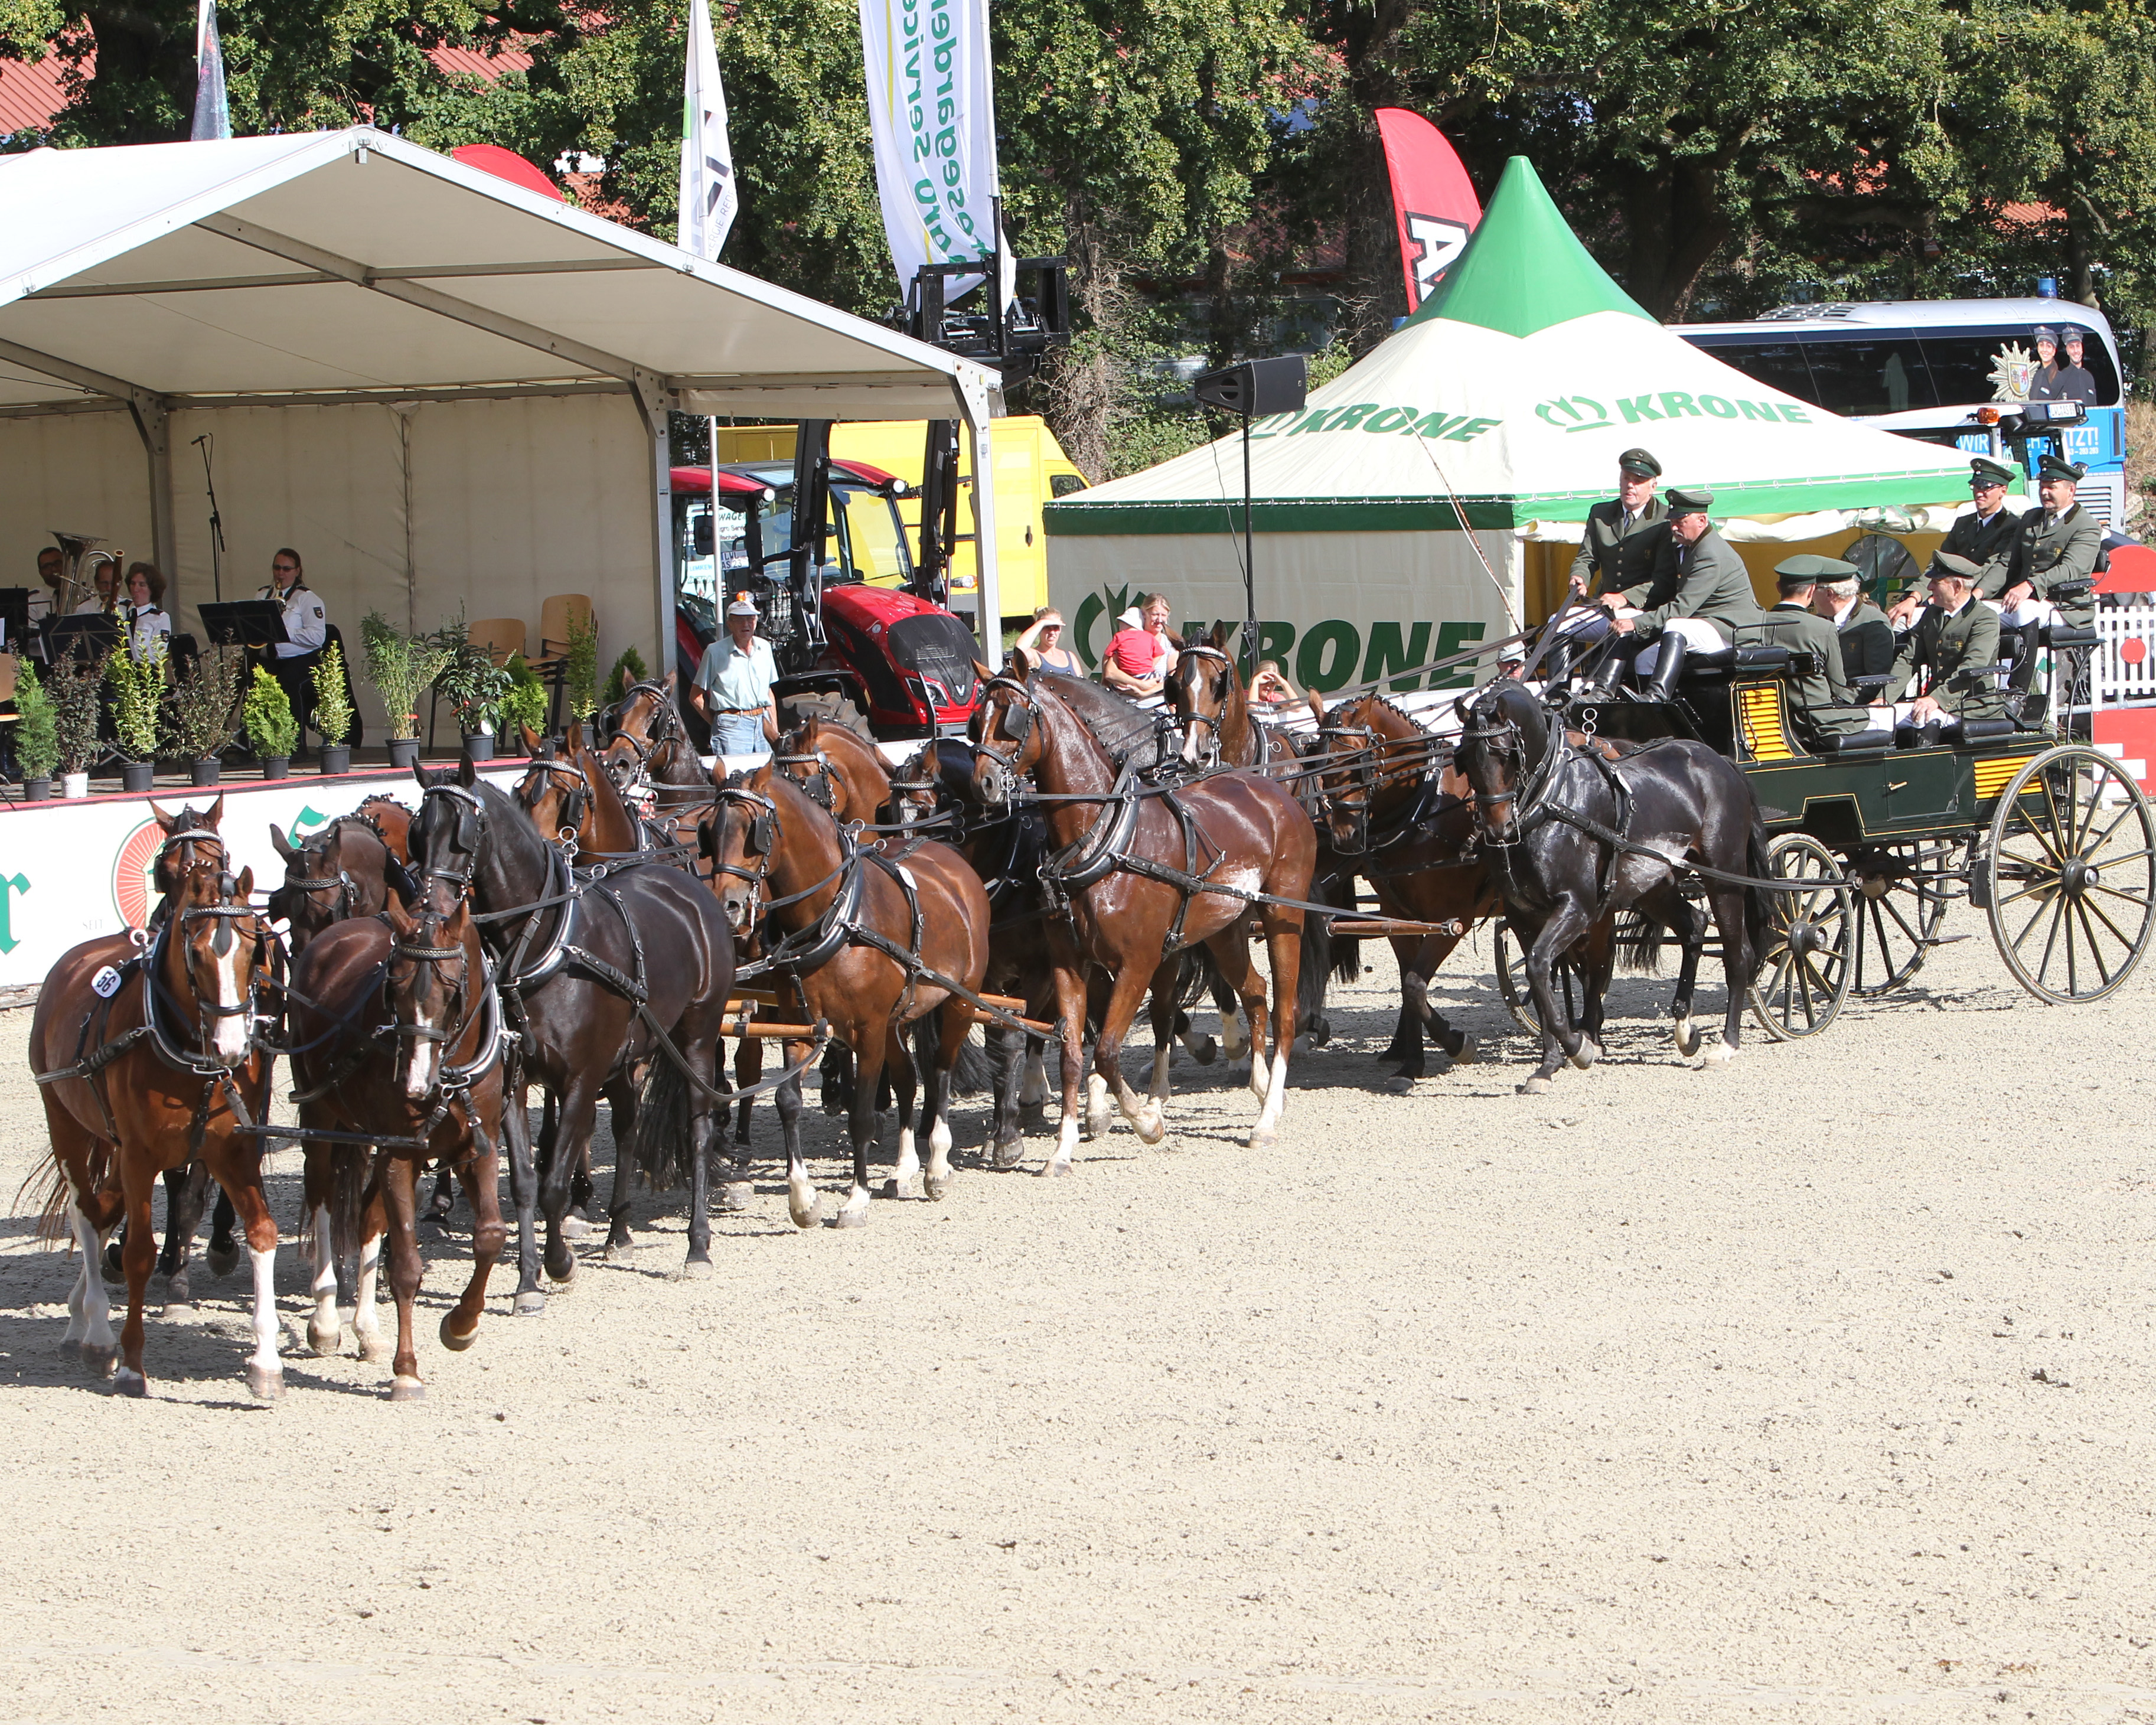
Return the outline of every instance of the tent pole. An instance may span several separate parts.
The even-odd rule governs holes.
[[[168,608],[176,612],[180,603],[172,463],[170,413],[162,398],[148,392],[137,390],[130,396],[131,413],[146,449],[152,527],[153,560],[167,581]]]
[[[952,380],[968,428],[972,468],[977,571],[977,636],[981,644],[983,661],[998,670],[1002,665],[1001,600],[998,566],[992,435],[989,428],[993,410],[988,391],[969,377]]]
[[[649,662],[650,675],[661,680],[674,666],[676,594],[674,510],[670,481],[670,395],[653,380],[639,377],[636,388],[639,413],[648,434],[654,485],[653,541],[654,655]]]

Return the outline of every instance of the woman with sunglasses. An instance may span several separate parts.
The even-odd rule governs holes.
[[[301,745],[312,712],[311,670],[328,637],[326,609],[321,598],[305,585],[300,555],[290,547],[276,550],[272,561],[273,581],[259,590],[256,598],[280,603],[287,639],[266,649],[266,668],[284,689],[301,728]],[[305,757],[304,747],[294,755],[295,760]]]
[[[1015,639],[1014,651],[1024,656],[1024,662],[1034,668],[1044,669],[1076,677],[1084,677],[1084,670],[1075,654],[1063,644],[1065,624],[1059,613],[1049,606],[1036,610],[1032,624]]]

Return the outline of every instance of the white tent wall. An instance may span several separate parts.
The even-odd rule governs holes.
[[[131,413],[122,410],[76,413],[0,420],[0,586],[37,587],[36,556],[58,531],[90,535],[132,559],[153,559],[147,459]]]
[[[1521,602],[1522,547],[1509,530],[1460,532],[1259,533],[1256,536],[1255,608],[1260,623],[1260,657],[1276,658],[1297,686],[1325,691],[1423,665],[1466,645],[1511,634]],[[1098,663],[1123,607],[1156,590],[1168,597],[1178,629],[1245,616],[1240,534],[1219,534],[1055,535],[1048,540],[1050,600],[1071,623],[1072,644],[1089,665]],[[1401,681],[1401,687],[1466,685],[1456,671]]]

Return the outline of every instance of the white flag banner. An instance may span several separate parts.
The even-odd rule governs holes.
[[[190,141],[228,139],[232,136],[225,76],[217,25],[215,0],[198,0],[197,60],[198,64],[198,85]]]
[[[739,203],[728,135],[727,116],[707,0],[692,0],[688,35],[676,244],[705,260],[716,260],[734,222]]]
[[[995,252],[994,201],[998,193],[987,0],[859,0],[866,84],[879,193],[886,230],[902,294],[909,291],[921,264],[986,259]],[[975,275],[950,281],[946,299],[954,299],[983,279]],[[1006,267],[1001,298],[1008,303],[1010,271]]]

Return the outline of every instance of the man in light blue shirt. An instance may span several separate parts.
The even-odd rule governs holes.
[[[759,612],[746,591],[737,593],[725,611],[726,634],[706,650],[691,691],[692,703],[710,727],[714,753],[735,756],[767,755],[778,733],[772,686],[778,673],[771,644],[755,634]]]

